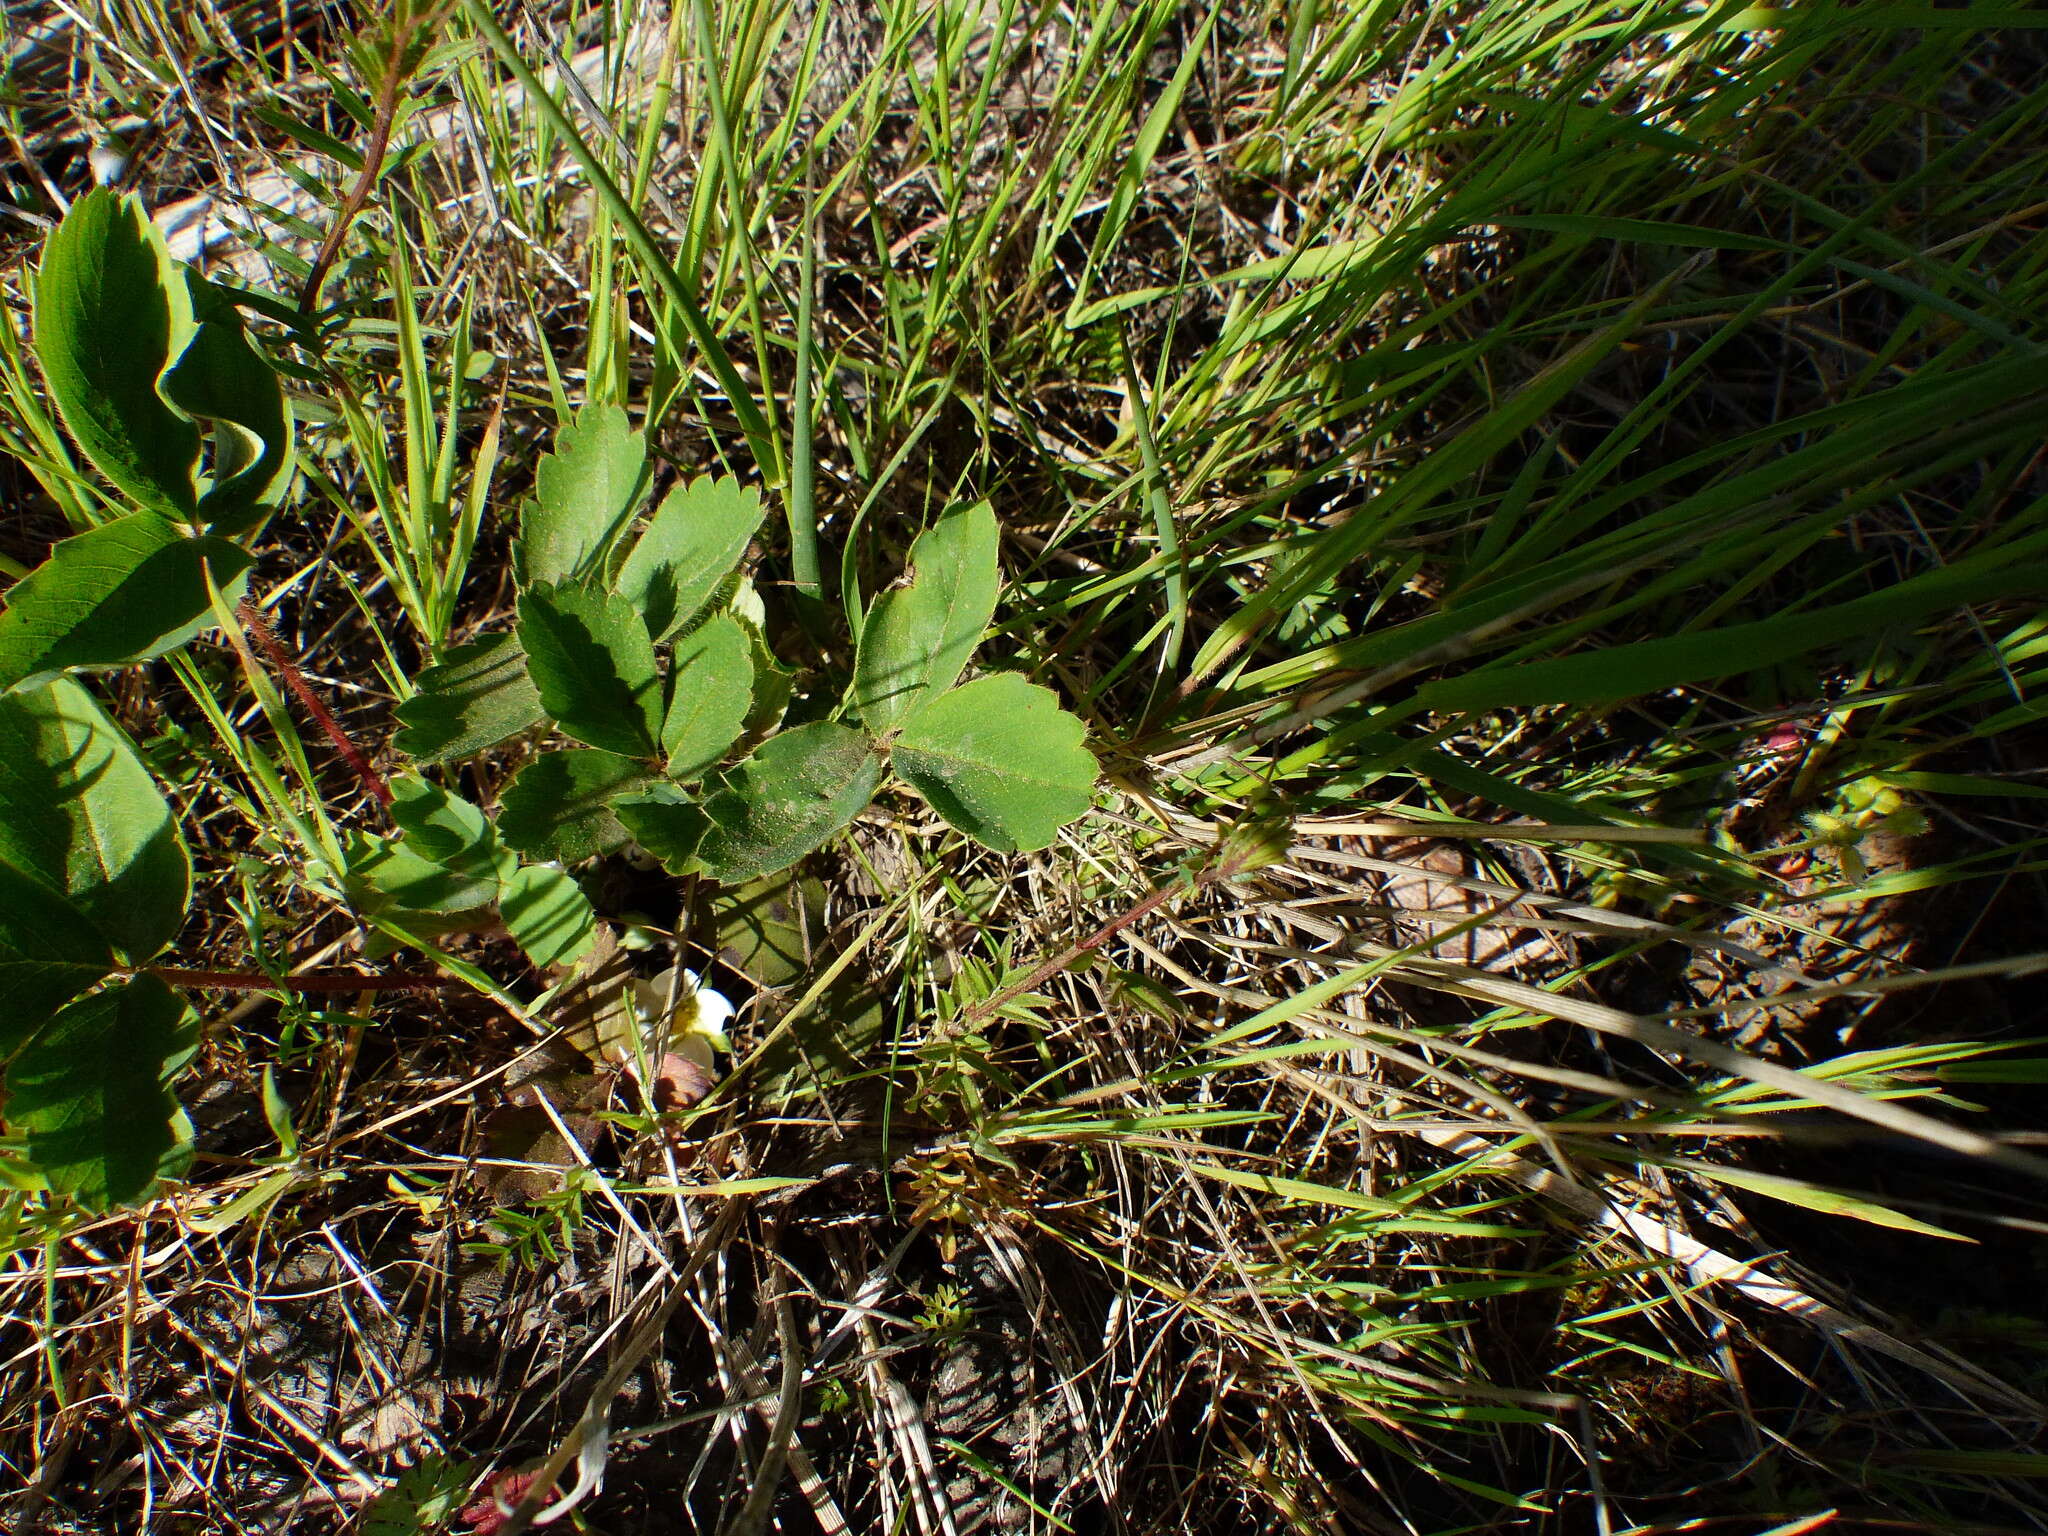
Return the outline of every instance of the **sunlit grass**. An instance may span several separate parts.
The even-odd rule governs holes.
[[[2048,415],[2041,47],[2016,14],[1834,6],[1029,3],[844,6],[689,0],[667,13],[569,4],[540,33],[499,6],[452,8],[405,88],[410,124],[310,317],[293,306],[376,91],[314,26],[190,39],[156,0],[101,0],[65,45],[168,124],[142,184],[235,183],[287,161],[320,200],[246,268],[303,405],[304,477],[273,529],[260,591],[366,744],[382,748],[409,678],[504,610],[511,517],[553,426],[590,401],[626,406],[673,473],[728,467],[772,497],[755,583],[799,670],[795,714],[832,708],[867,604],[941,509],[986,497],[1004,524],[1007,586],[987,664],[1028,671],[1089,719],[1106,774],[1098,814],[1042,859],[999,859],[889,801],[805,870],[823,885],[792,964],[736,1028],[731,1084],[671,1143],[645,1136],[617,1200],[581,1203],[585,1257],[643,1276],[744,1201],[716,1274],[697,1279],[669,1392],[736,1410],[661,1432],[710,1464],[669,1502],[702,1527],[839,1510],[853,1529],[934,1528],[960,1470],[999,1468],[1054,1519],[1152,1530],[1570,1528],[1857,1509],[1919,1519],[2038,1520],[2022,1456],[2034,1357],[1944,1345],[1857,1311],[1831,1235],[1853,1222],[1910,1255],[2026,1219],[1999,1179],[2041,1169],[1971,1097],[2037,1072],[2024,1021],[1880,1007],[2021,948],[2006,917],[1976,947],[1903,895],[2036,900],[2048,553],[2039,428]],[[393,1000],[233,1011],[205,1065],[223,1083],[287,1067],[310,1167],[375,1173],[376,1220],[501,1247],[459,1110],[532,1036]],[[281,708],[204,647],[135,719],[189,724],[212,836],[209,942],[243,963],[250,908],[294,957],[352,931],[312,867],[358,806]],[[1031,1386],[1077,1451],[1063,1475],[918,1417],[937,1359],[905,1321],[965,1254],[1032,1311]],[[35,1418],[118,1277],[112,1236],[45,1231],[21,1195],[9,1282],[48,1346],[5,1403],[23,1467],[59,1456]],[[0,363],[0,432],[63,523],[98,516],[13,339]],[[502,1469],[558,1449],[585,1402],[554,1376],[480,1431],[408,1452]],[[182,1286],[266,1260],[269,1224],[346,1222],[327,1184],[309,1179],[180,1260]],[[1801,1371],[1847,1393],[1851,1358],[1864,1419],[1819,1424],[1784,1407]],[[538,990],[500,945],[438,957],[515,1000]],[[606,1498],[633,1499],[673,1475],[621,1437]],[[1258,817],[1272,862],[1219,876],[1216,842]],[[277,1418],[262,1432],[313,1466],[320,1447]],[[155,1221],[231,1174],[203,1163]],[[180,1433],[148,1410],[134,1435],[155,1456]],[[646,888],[592,872],[621,920]],[[1935,1155],[1969,1183],[1936,1198]]]

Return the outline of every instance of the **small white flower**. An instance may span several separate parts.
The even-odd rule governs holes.
[[[683,968],[677,985],[674,967],[651,980],[635,980],[636,1013],[655,1044],[662,1032],[657,1028],[673,989],[676,1003],[669,1016],[666,1049],[710,1069],[717,1051],[731,1049],[723,1031],[735,1012],[732,1003],[718,990],[705,986],[697,972]]]

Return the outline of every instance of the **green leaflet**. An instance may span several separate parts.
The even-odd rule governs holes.
[[[930,702],[909,722],[893,746],[894,768],[956,828],[998,851],[1032,851],[1049,845],[1060,827],[1087,812],[1098,765],[1084,744],[1086,729],[1079,719],[1059,708],[1054,694],[1014,674],[997,674],[968,683]]]
[[[481,752],[543,722],[546,717],[539,694],[527,671],[525,654],[512,634],[489,635],[451,651],[443,664],[423,669],[413,681],[419,692],[399,705],[396,712],[402,724],[394,745],[420,762],[437,762]]]
[[[595,935],[595,917],[589,903],[574,879],[560,870],[544,865],[522,866],[505,885],[500,910],[508,931],[533,963],[543,970],[572,962],[589,949]]]
[[[522,587],[582,579],[601,574],[606,555],[638,503],[645,481],[645,438],[632,429],[624,409],[614,405],[590,405],[579,411],[573,424],[557,432],[555,451],[542,457],[536,471],[535,498],[522,509],[517,559]]]
[[[696,779],[722,759],[740,736],[752,707],[755,680],[752,636],[739,620],[726,613],[715,616],[675,644],[670,671],[670,699],[662,727],[662,744],[669,776],[684,783]]]
[[[658,781],[639,793],[622,796],[614,803],[613,810],[631,837],[673,874],[696,873],[695,857],[709,823],[701,806],[683,789],[666,781]]]
[[[821,720],[778,734],[724,776],[723,785],[706,799],[701,809],[705,824],[695,857],[706,873],[731,884],[785,868],[847,825],[870,802],[880,782],[881,760],[870,737],[847,727]]]
[[[733,479],[704,477],[675,487],[665,496],[619,570],[613,587],[641,611],[655,640],[665,640],[693,619],[737,566],[765,513],[759,491]]]
[[[460,873],[433,861],[402,842],[367,834],[351,833],[345,847],[347,865],[341,884],[350,906],[367,915],[391,915],[421,932],[455,931],[472,926],[475,916],[500,898],[500,882],[496,871]],[[414,920],[417,914],[431,919],[424,924]]]
[[[910,554],[911,583],[878,596],[861,632],[851,699],[865,726],[877,733],[902,725],[922,705],[955,683],[990,624],[1000,585],[997,556],[998,530],[993,513],[985,501],[941,520],[917,539]]]
[[[0,860],[68,899],[130,964],[143,964],[170,941],[184,918],[189,888],[188,855],[169,808],[127,737],[78,683],[61,679],[39,688],[0,697]]]
[[[196,510],[195,472],[200,444],[199,430],[164,402],[158,380],[189,339],[193,325],[187,288],[138,200],[101,187],[78,199],[46,242],[34,289],[34,344],[54,405],[87,459],[115,486],[141,506],[175,517],[190,518]]]
[[[54,1012],[108,974],[113,961],[107,942],[84,915],[46,886],[5,863],[0,863],[0,1061],[5,1061]]]
[[[27,1137],[29,1158],[55,1188],[92,1210],[100,1211],[144,1197],[155,1183],[162,1163],[178,1144],[178,1106],[165,1081],[187,1059],[196,1041],[197,1021],[183,1000],[152,976],[139,976],[75,1002],[60,1011],[10,1063],[6,1075],[8,1120]]]
[[[175,649],[213,622],[205,577],[210,567],[215,585],[231,598],[252,562],[249,554],[219,537],[187,538],[168,518],[142,511],[56,543],[46,561],[9,589],[0,619],[0,689],[33,686],[70,669],[125,665]]]
[[[184,412],[212,424],[211,486],[199,500],[198,514],[214,533],[235,534],[259,521],[265,504],[283,488],[290,466],[292,439],[291,421],[276,374],[249,343],[239,311],[221,290],[188,269],[186,275],[193,316],[198,323],[191,341],[162,381],[162,394]]]
[[[643,619],[627,599],[585,587],[565,585],[528,590],[519,596],[519,638],[527,657],[527,667],[545,709],[563,731],[594,747],[626,756],[651,759],[657,755],[662,719],[661,697],[652,642]]]
[[[522,767],[501,794],[497,829],[505,844],[528,857],[574,863],[612,851],[627,842],[629,833],[612,807],[612,797],[642,787],[651,777],[645,763],[592,748],[547,752]]]
[[[459,879],[494,884],[508,875],[515,862],[498,844],[497,836],[481,809],[466,800],[413,774],[402,774],[392,780],[391,820],[404,832],[404,846],[414,854],[444,868]]]

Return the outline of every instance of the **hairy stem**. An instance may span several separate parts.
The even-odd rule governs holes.
[[[315,693],[257,607],[245,597],[236,610],[244,628],[253,637],[272,666],[379,804],[388,808],[393,796],[385,781]]]
[[[348,230],[369,199],[382,168],[405,81],[404,58],[415,34],[430,17],[423,15],[395,24],[382,78],[378,83],[373,118],[360,172],[337,213],[335,221],[316,256],[300,291],[299,308],[308,316],[313,315],[324,280],[337,255]]]
[[[281,977],[258,971],[227,971],[170,967],[147,967],[127,974],[146,974],[173,986],[200,990],[275,991],[315,994],[378,991],[431,991],[457,988],[466,984],[457,978],[406,972],[369,972],[344,969],[306,971]]]

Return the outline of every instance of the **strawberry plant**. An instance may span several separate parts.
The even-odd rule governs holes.
[[[532,858],[566,864],[638,842],[670,869],[734,884],[783,870],[847,825],[873,800],[890,768],[957,829],[998,851],[1035,851],[1087,808],[1096,769],[1079,719],[1060,709],[1050,691],[1005,672],[959,682],[990,621],[999,588],[996,520],[986,504],[955,511],[914,543],[908,582],[879,596],[863,624],[842,715],[778,729],[790,696],[790,680],[770,652],[739,563],[764,513],[759,493],[726,477],[679,484],[636,530],[646,471],[644,441],[616,407],[586,409],[540,465],[537,496],[521,513],[516,628],[476,641],[418,677],[419,693],[400,707],[398,746],[423,764],[469,756],[546,723],[579,745],[535,756],[505,787],[495,830],[505,845]]]
[[[196,1048],[197,1017],[172,982],[204,986],[221,974],[155,969],[185,915],[192,871],[176,815],[131,742],[72,674],[134,665],[174,651],[214,624],[226,629],[259,687],[252,637],[388,812],[389,828],[293,828],[303,883],[356,915],[372,956],[436,935],[502,925],[536,967],[560,976],[594,945],[597,915],[567,866],[637,844],[673,873],[738,884],[783,871],[854,821],[893,773],[960,832],[997,851],[1039,850],[1089,806],[1096,769],[1082,726],[1046,689],[1004,671],[961,681],[989,626],[1000,587],[997,520],[984,502],[945,515],[914,543],[905,581],[875,600],[861,625],[843,703],[827,716],[784,726],[793,683],[771,651],[743,560],[764,515],[760,493],[729,477],[688,479],[647,510],[652,477],[645,440],[616,405],[585,408],[541,460],[514,547],[515,623],[455,650],[417,676],[393,743],[415,766],[386,782],[333,722],[243,593],[253,561],[248,545],[290,481],[293,433],[275,372],[250,343],[230,295],[172,261],[137,201],[102,190],[80,200],[48,241],[36,282],[34,346],[56,411],[92,470],[104,514],[12,587],[0,619],[0,1039],[9,1175],[98,1209],[144,1196],[190,1140],[169,1083]],[[426,775],[538,731],[568,739],[529,758],[488,809]]]

